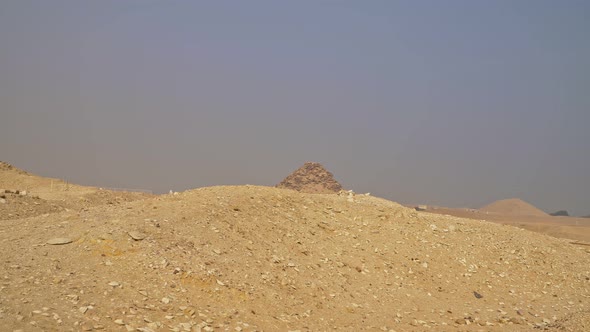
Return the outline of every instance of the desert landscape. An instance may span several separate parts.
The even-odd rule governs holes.
[[[6,331],[389,331],[587,331],[590,327],[590,251],[587,221],[550,216],[520,200],[500,201],[478,210],[427,207],[423,212],[388,200],[344,189],[319,163],[306,163],[275,187],[251,186],[215,186],[162,195],[104,190],[37,176],[3,162],[0,166],[0,223],[0,244],[2,268],[0,292],[0,322]]]
[[[0,332],[313,332],[334,331],[590,332],[590,37],[590,1],[304,1],[144,1],[1,0],[0,9]]]
[[[519,199],[505,199],[490,204],[479,209],[435,207],[428,207],[423,211],[428,211],[433,213],[487,221],[509,225],[565,239],[571,239],[573,244],[590,246],[590,219],[583,217],[552,216],[525,202]]]

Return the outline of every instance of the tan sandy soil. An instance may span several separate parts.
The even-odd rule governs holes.
[[[79,208],[45,213],[25,218],[0,220],[0,326],[7,331],[322,331],[328,330],[363,331],[584,331],[590,323],[590,248],[573,245],[569,241],[494,223],[416,211],[386,200],[364,195],[306,194],[290,190],[255,186],[225,186],[196,189],[178,194],[146,197],[110,204],[105,201]],[[51,246],[48,241],[64,237],[67,244]],[[77,195],[72,198],[79,205]]]

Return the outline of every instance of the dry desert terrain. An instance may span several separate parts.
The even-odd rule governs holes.
[[[5,188],[0,206],[0,325],[3,331],[429,331],[590,331],[590,246],[571,244],[576,239],[560,238],[506,224],[477,211],[484,218],[418,211],[384,199],[347,192],[315,194],[281,188],[254,186],[219,186],[163,195],[110,191],[64,183],[58,180],[35,176],[4,163],[0,164],[0,188]]]

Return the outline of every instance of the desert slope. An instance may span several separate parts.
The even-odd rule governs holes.
[[[108,204],[116,204],[153,197],[153,195],[145,193],[114,191],[88,186],[82,186],[65,182],[59,179],[55,179],[38,176],[17,168],[5,162],[0,162],[0,220],[25,218],[68,210],[76,210],[85,209],[91,206],[98,206]]]
[[[25,191],[30,194],[39,196],[44,199],[57,200],[69,199],[73,196],[81,194],[95,192],[98,188],[87,187],[68,183],[62,180],[58,179],[44,177],[33,174],[20,169],[8,163],[0,161],[0,189]]]
[[[588,323],[590,287],[590,250],[572,245],[565,241],[511,227],[485,222],[417,212],[390,201],[363,195],[353,197],[303,193],[282,189],[252,186],[205,188],[128,202],[90,207],[81,211],[65,211],[16,220],[2,220],[0,232],[0,263],[4,272],[0,301],[0,323],[9,329],[63,331],[73,330],[144,331],[321,331],[325,330],[444,331],[533,331],[537,329],[581,331]],[[45,244],[50,238],[70,238],[72,243],[58,246]]]

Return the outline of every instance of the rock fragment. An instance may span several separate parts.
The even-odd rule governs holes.
[[[132,239],[136,241],[140,241],[146,238],[146,235],[143,233],[136,231],[132,231],[128,232],[128,234]]]
[[[61,245],[68,244],[73,242],[73,240],[69,238],[53,238],[49,240],[48,239],[47,244],[52,245]]]

